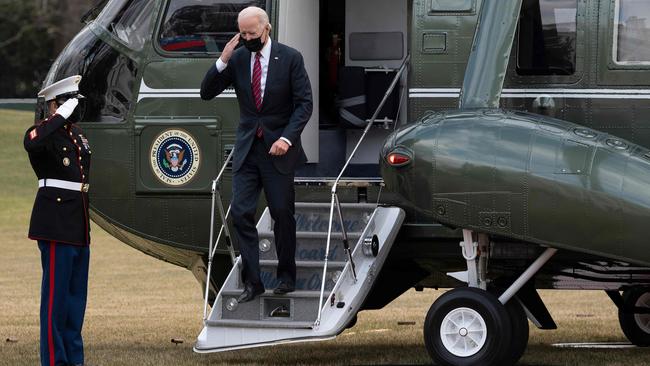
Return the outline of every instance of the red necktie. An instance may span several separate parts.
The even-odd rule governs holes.
[[[252,81],[252,90],[255,103],[258,111],[260,111],[262,103],[261,80],[262,74],[260,58],[261,58],[261,54],[259,52],[255,54],[255,60],[253,68]]]
[[[253,68],[252,81],[252,91],[256,107],[260,112],[262,103],[261,82],[261,78],[262,74],[260,58],[261,58],[261,53],[257,52],[255,55],[255,60]],[[263,135],[263,131],[260,125],[257,127],[256,136],[257,138],[261,138]]]

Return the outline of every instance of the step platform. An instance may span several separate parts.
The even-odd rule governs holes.
[[[382,267],[404,219],[404,211],[397,207],[380,207],[364,204],[342,204],[345,228],[350,230],[349,243],[353,250],[352,257],[356,266],[357,278],[356,282],[341,241],[340,225],[333,225],[323,301],[319,304],[329,220],[330,204],[312,203],[296,203],[296,215],[298,229],[296,255],[297,272],[296,291],[285,295],[276,295],[271,291],[278,285],[274,275],[277,264],[273,239],[273,223],[267,208],[257,225],[260,236],[260,266],[266,291],[254,300],[240,305],[236,300],[243,289],[240,277],[240,257],[218,294],[194,348],[199,353],[216,352],[296,342],[326,340],[334,337],[342,332],[361,307]],[[321,311],[321,322],[317,322],[319,307]],[[310,255],[301,257],[301,250]],[[339,222],[335,212],[335,221]]]

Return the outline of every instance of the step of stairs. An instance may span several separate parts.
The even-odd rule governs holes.
[[[222,292],[222,319],[234,320],[239,320],[285,322],[313,322],[317,316],[320,291],[297,291],[283,295],[278,295],[274,294],[272,289],[268,289],[258,297],[251,301],[244,303],[237,303],[236,300],[242,291],[226,291]]]
[[[295,286],[296,290],[320,291],[321,287],[321,281],[323,273],[324,261],[296,261],[296,281]],[[266,289],[274,289],[279,285],[279,281],[276,276],[277,260],[260,260],[261,279]],[[334,285],[345,265],[345,262],[335,261],[329,261],[325,286],[326,291],[329,291]],[[239,289],[243,289],[241,283]]]
[[[312,203],[296,202],[295,206],[296,232],[327,232],[330,212],[330,203]],[[361,232],[365,227],[376,206],[373,204],[356,204],[342,203],[341,208],[345,228],[347,232]],[[258,234],[268,233],[272,233],[273,229],[271,217],[264,214],[257,226]],[[338,214],[335,210],[332,228],[332,232],[341,232],[341,226]]]
[[[325,256],[325,251],[327,239],[327,232],[297,232],[296,237],[296,261],[322,261]],[[275,244],[275,239],[272,232],[259,233],[259,238],[260,242],[259,247],[261,260],[272,260],[277,259]],[[331,234],[330,250],[329,257],[329,261],[345,261],[347,257],[342,240],[343,236],[342,233],[336,232]],[[352,251],[362,233],[360,232],[351,232],[347,233],[349,246]]]
[[[308,329],[313,328],[314,322],[302,322],[280,321],[258,321],[236,320],[226,319],[228,320],[210,320],[206,321],[206,325],[211,326],[217,326],[243,328],[274,328],[272,329],[281,328],[288,329],[292,328],[299,329]]]

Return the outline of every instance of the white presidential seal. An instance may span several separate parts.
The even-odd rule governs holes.
[[[199,169],[200,165],[200,149],[194,138],[188,133],[179,129],[171,129],[161,132],[155,139],[150,151],[150,164],[153,171],[157,178],[164,183],[171,186],[180,186],[186,184],[195,176]]]

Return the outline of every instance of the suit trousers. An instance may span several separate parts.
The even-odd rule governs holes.
[[[236,237],[243,263],[242,278],[245,282],[256,286],[263,285],[260,272],[259,259],[259,239],[255,219],[255,215],[261,190],[263,189],[274,224],[274,236],[277,256],[279,262],[276,274],[278,279],[294,286],[296,278],[295,251],[296,241],[294,174],[280,174],[273,164],[272,157],[262,139],[256,138],[241,167],[233,175],[233,198],[231,212]]]
[[[38,241],[43,271],[41,291],[40,324],[40,343],[41,365],[53,366],[84,363],[84,357],[83,342],[81,333],[83,324],[86,305],[89,261],[89,247],[63,244],[52,241]]]

